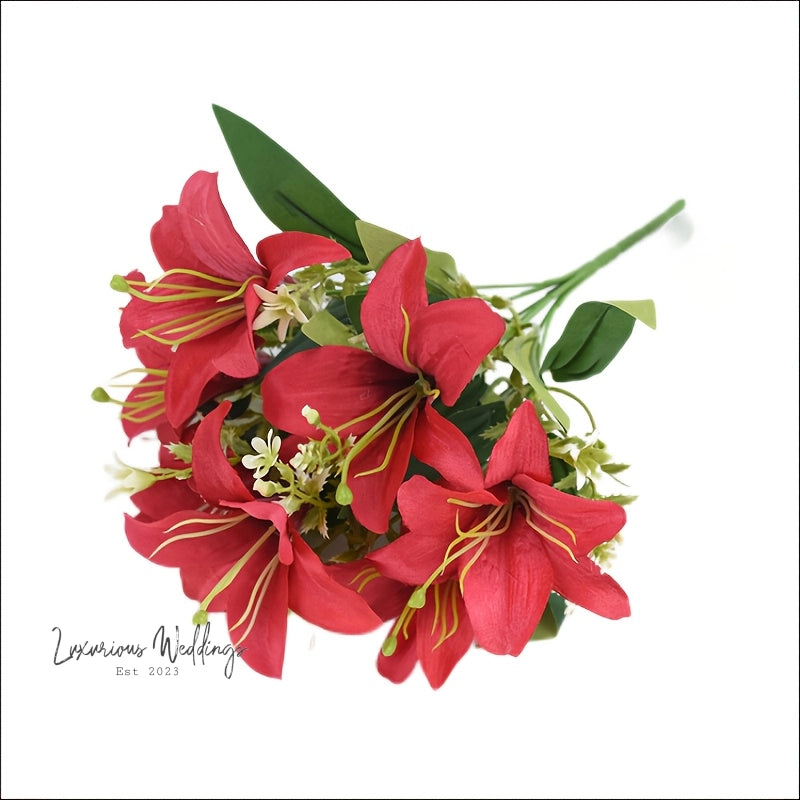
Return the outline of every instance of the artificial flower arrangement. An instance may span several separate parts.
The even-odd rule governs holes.
[[[115,471],[139,512],[125,517],[125,531],[133,549],[156,564],[179,568],[185,594],[200,603],[192,624],[204,625],[210,612],[225,612],[232,644],[253,670],[275,678],[282,674],[289,611],[330,631],[357,635],[387,625],[376,663],[381,675],[399,684],[420,664],[431,687],[439,688],[474,644],[491,653],[519,655],[530,641],[557,635],[569,602],[612,620],[630,615],[629,598],[607,571],[632,497],[606,488],[627,466],[612,460],[584,403],[560,384],[583,380],[604,370],[628,338],[637,319],[655,328],[653,301],[588,302],[577,307],[554,344],[545,346],[553,315],[576,286],[681,211],[681,200],[618,244],[564,276],[513,286],[474,286],[457,271],[452,257],[358,218],[292,156],[250,123],[219,106],[212,107],[242,179],[264,213],[281,232],[263,237],[253,255],[234,228],[218,194],[216,173],[196,172],[151,230],[151,243],[162,273],[150,280],[137,270],[113,278],[111,286],[129,296],[119,321],[123,343],[142,363],[119,406],[126,437],[156,436],[159,465],[147,471],[121,464]],[[571,403],[588,422],[591,431],[576,433],[564,408]],[[98,387],[94,399],[113,400]]]

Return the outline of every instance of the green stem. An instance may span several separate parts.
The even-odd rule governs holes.
[[[589,261],[565,275],[562,281],[545,295],[519,314],[526,322],[545,307],[551,305],[542,321],[542,335],[539,342],[542,342],[555,312],[571,292],[596,272],[612,262],[616,258],[670,221],[677,214],[685,208],[686,204],[685,200],[678,200],[667,209],[644,225]]]
[[[526,322],[545,307],[551,305],[541,323],[542,334],[539,339],[537,351],[541,352],[546,333],[554,314],[570,293],[600,269],[610,263],[627,250],[660,228],[685,208],[685,200],[678,200],[662,213],[597,256],[564,276],[561,282],[540,299],[520,312],[520,317]]]

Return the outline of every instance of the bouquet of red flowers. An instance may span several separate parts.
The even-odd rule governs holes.
[[[512,286],[474,286],[457,271],[453,257],[358,218],[291,155],[247,121],[215,105],[214,112],[246,186],[279,232],[263,238],[252,252],[236,232],[220,198],[215,173],[197,172],[186,182],[177,205],[167,205],[151,232],[152,249],[163,272],[150,281],[138,270],[114,277],[111,286],[129,296],[119,321],[123,344],[139,356],[138,380],[119,404],[126,437],[158,436],[158,466],[146,471],[120,464],[116,472],[139,512],[125,517],[130,546],[154,563],[180,569],[184,593],[200,603],[192,623],[204,625],[210,612],[225,612],[232,643],[245,662],[263,675],[281,677],[289,611],[335,633],[365,633],[389,622],[377,662],[381,675],[401,683],[419,662],[432,687],[438,688],[474,643],[492,653],[519,655],[531,639],[555,637],[569,602],[613,620],[631,613],[625,591],[604,571],[619,540],[629,496],[606,489],[625,467],[610,456],[583,401],[558,384],[586,379],[605,369],[627,340],[637,319],[655,328],[653,301],[588,302],[577,307],[555,343],[545,346],[553,314],[577,285],[682,210],[682,200],[599,256],[561,277]],[[578,436],[563,405],[574,404],[591,429]],[[95,389],[95,400],[111,401],[105,389]]]

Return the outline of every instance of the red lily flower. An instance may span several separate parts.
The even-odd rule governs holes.
[[[201,603],[196,620],[203,620],[207,612],[226,611],[229,632],[234,646],[244,648],[241,658],[255,670],[271,677],[281,677],[287,626],[287,614],[290,609],[313,624],[340,633],[363,633],[378,627],[380,620],[363,598],[334,579],[298,532],[282,507],[264,500],[254,500],[220,448],[220,429],[231,403],[225,402],[202,420],[193,439],[194,483],[199,494],[192,505],[155,521],[143,514],[135,518],[126,515],[126,535],[135,550],[157,564],[180,568],[184,592]]]
[[[491,653],[519,655],[534,632],[552,589],[574,603],[613,620],[630,614],[629,600],[620,586],[587,556],[596,546],[613,538],[625,523],[625,511],[613,502],[588,500],[553,489],[549,463],[547,438],[531,402],[526,400],[513,414],[506,431],[493,448],[485,478],[476,481],[475,462],[466,464],[459,478],[462,489],[453,488],[453,474],[442,474],[447,484],[437,485],[418,475],[401,485],[397,502],[408,532],[391,544],[369,555],[386,577],[419,587],[409,601],[409,608],[424,608],[431,604],[431,587],[443,579],[457,579],[464,604],[478,644]]]
[[[339,244],[325,237],[295,232],[276,234],[261,241],[256,249],[261,263],[255,260],[233,226],[218,194],[216,174],[200,171],[186,182],[178,205],[165,206],[161,217],[150,233],[154,253],[164,272],[158,280],[147,283],[137,271],[115,281],[113,285],[132,294],[119,322],[125,347],[134,347],[144,336],[169,348],[177,347],[166,386],[167,418],[177,428],[197,408],[197,400],[205,385],[220,372],[239,379],[257,375],[259,367],[252,331],[263,302],[258,291],[274,289],[292,270],[312,264],[344,260],[351,254]]]
[[[266,374],[263,384],[264,413],[273,425],[289,432],[316,438],[320,435],[301,413],[306,405],[317,411],[323,424],[343,440],[350,434],[356,437],[355,445],[343,456],[339,500],[344,504],[350,503],[359,523],[376,532],[385,531],[397,490],[405,476],[411,454],[437,469],[439,460],[458,458],[450,444],[454,427],[432,408],[431,403],[438,395],[446,405],[453,405],[485,356],[499,342],[506,323],[479,298],[451,299],[429,305],[425,283],[426,255],[418,239],[403,244],[392,253],[372,281],[361,308],[361,323],[370,351],[332,345],[297,353]]]

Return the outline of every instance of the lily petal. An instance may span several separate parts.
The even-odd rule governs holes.
[[[218,506],[224,501],[244,503],[252,501],[253,497],[223,452],[220,443],[220,435],[223,422],[232,404],[228,401],[224,401],[205,417],[199,425],[193,441],[193,474],[198,492],[208,502]]]
[[[518,475],[513,482],[525,491],[532,500],[536,510],[534,522],[555,538],[567,545],[576,556],[583,556],[599,545],[612,539],[624,526],[626,519],[624,508],[610,501],[589,499],[571,495],[533,480],[523,475]],[[548,552],[553,549],[570,558],[564,549],[548,543]],[[575,536],[575,542],[564,528],[569,528]],[[553,524],[552,520],[558,521],[559,525]]]
[[[404,243],[391,253],[373,279],[361,307],[361,321],[365,337],[371,349],[378,357],[405,372],[416,372],[404,359],[403,346],[408,329],[413,328],[413,321],[428,305],[425,277],[427,258],[421,242],[417,239]]]
[[[529,400],[525,400],[513,413],[506,430],[494,445],[488,464],[486,476],[486,486],[493,486],[511,480],[518,474],[523,474],[542,484],[552,485],[552,475],[549,463],[549,451],[547,437],[533,405]]]
[[[482,300],[477,298],[465,298],[440,301],[420,311],[411,321],[408,348],[410,361],[424,373],[433,376],[443,403],[449,406],[453,405],[484,359],[500,340],[505,330],[505,321]]]
[[[256,253],[259,260],[267,269],[269,275],[267,289],[273,289],[281,283],[290,271],[311,265],[337,262],[350,258],[351,254],[346,248],[329,238],[314,234],[292,231],[288,231],[269,236],[259,242],[256,248]]]
[[[430,403],[425,403],[418,418],[414,438],[413,453],[416,458],[437,470],[444,480],[454,488],[462,490],[479,489],[483,487],[483,475],[480,463],[468,439],[453,423],[446,419],[434,409]]]
[[[561,557],[551,557],[550,561],[554,571],[554,589],[566,599],[601,616],[611,619],[618,619],[629,616],[631,612],[629,600],[625,592],[611,576],[602,572],[598,566],[588,558],[580,558],[577,564]]]
[[[226,607],[227,619],[231,641],[235,646],[244,648],[241,654],[241,659],[256,671],[269,677],[280,678],[284,661],[288,611],[288,589],[290,568],[280,564],[271,567],[274,549],[262,547],[248,562],[232,585],[226,591],[228,597]]]
[[[314,437],[319,432],[302,416],[302,408],[307,405],[318,411],[324,424],[330,427],[337,427],[374,410],[386,399],[410,384],[409,377],[366,351],[346,346],[330,345],[297,353],[267,372],[262,384],[264,415],[272,425],[288,432]],[[347,427],[346,432],[360,433],[368,429],[378,419],[374,417]]]
[[[253,346],[252,333],[243,325],[234,325],[208,336],[179,345],[168,370],[165,392],[165,402],[167,418],[173,427],[178,428],[194,414],[208,384],[223,372],[234,377],[244,378],[256,375],[260,367]]]
[[[171,213],[156,223],[151,233],[151,240],[156,256],[164,269],[175,268],[175,264],[170,263],[165,259],[176,253],[184,266],[191,262],[187,252],[192,254],[204,272],[210,271],[217,276],[243,282],[252,275],[263,274],[264,270],[255,260],[246,245],[235,230],[219,196],[216,173],[200,171],[189,178],[182,191],[176,214]]]
[[[294,536],[293,541],[295,556],[289,584],[289,608],[307,621],[329,631],[351,634],[363,633],[376,629],[381,623],[381,619],[369,606],[365,599],[356,592],[343,586],[328,573],[319,558],[300,536]]]
[[[419,410],[415,407],[398,432],[393,428],[388,429],[374,439],[367,448],[352,459],[347,484],[354,495],[350,506],[359,522],[373,532],[382,533],[388,529],[390,515],[399,488],[407,472],[413,443],[416,418]]]
[[[417,651],[421,666],[432,688],[439,689],[447,679],[455,666],[470,649],[473,642],[473,629],[456,580],[440,584],[434,584],[433,590],[439,589],[441,600],[438,618],[436,604],[430,601],[416,613],[417,639]]]
[[[519,655],[527,644],[541,617],[553,586],[553,570],[539,538],[531,535],[521,514],[515,512],[511,528],[501,535],[492,537],[483,553],[468,571],[464,579],[464,599],[478,644],[488,651],[497,654]]]
[[[187,510],[174,513],[160,520],[150,521],[126,515],[125,528],[127,538],[134,550],[159,565],[185,569],[202,568],[210,564],[232,565],[263,532],[264,524],[240,514],[232,513],[228,515],[214,514],[203,511]]]

